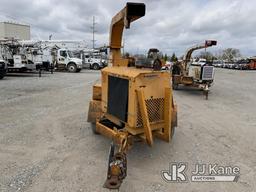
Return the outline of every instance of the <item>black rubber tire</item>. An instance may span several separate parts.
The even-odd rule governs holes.
[[[95,134],[99,134],[96,130],[96,123],[91,123],[91,128],[93,133]]]
[[[99,64],[95,63],[92,65],[92,69],[97,70],[101,69],[100,68]]]
[[[207,100],[208,100],[209,91],[204,91],[206,101]]]
[[[173,83],[172,82],[172,86],[173,90],[178,90],[179,84]]]
[[[71,63],[70,65],[69,63],[67,67],[68,71],[68,72],[72,72],[73,73],[77,71],[77,66],[75,64]]]
[[[171,133],[171,139],[172,139],[175,133],[175,128],[177,127],[173,127]]]
[[[0,79],[3,79],[5,77],[6,73],[5,71],[0,71]]]

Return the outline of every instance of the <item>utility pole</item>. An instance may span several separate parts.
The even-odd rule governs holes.
[[[96,32],[95,28],[96,22],[95,23],[95,18],[93,15],[93,21],[91,29],[92,29],[92,48],[95,49],[95,40],[96,42],[95,37],[95,32]]]

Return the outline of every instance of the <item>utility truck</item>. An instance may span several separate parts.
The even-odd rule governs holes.
[[[98,70],[103,68],[107,66],[107,55],[101,51],[96,49],[83,49],[85,50],[74,51],[74,55],[82,60],[83,66],[83,68]]]
[[[76,58],[70,50],[64,48],[60,48],[56,46],[52,47],[47,47],[43,49],[43,63],[47,63],[54,67],[57,70],[63,71],[64,70],[70,72],[80,72],[82,69],[82,60],[78,58]]]
[[[38,43],[27,43],[21,42],[16,39],[6,39],[0,41],[0,48],[1,52],[0,53],[4,61],[7,63],[8,67],[8,72],[20,72],[35,71],[41,68],[42,64],[42,52]]]
[[[13,39],[7,40],[0,41],[1,54],[4,59],[8,64],[8,72],[22,72],[39,70],[44,69],[48,70],[54,67],[55,69],[60,70],[66,70],[70,72],[80,72],[82,68],[82,60],[74,57],[72,52],[66,48],[61,48],[56,45],[55,46],[49,45],[40,41],[20,41]]]

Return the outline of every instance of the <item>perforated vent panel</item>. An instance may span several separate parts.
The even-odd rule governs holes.
[[[212,80],[213,79],[214,71],[214,67],[212,66],[204,66],[203,69],[202,80]]]
[[[159,121],[164,120],[164,98],[157,98],[155,99],[149,99],[145,100],[146,104],[147,111],[150,123],[154,122],[158,122]],[[136,127],[141,127],[143,124],[142,118],[139,106],[139,104],[137,104],[137,118]]]

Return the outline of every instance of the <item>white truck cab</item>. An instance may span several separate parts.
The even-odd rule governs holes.
[[[55,67],[58,69],[59,68],[64,68],[70,72],[80,72],[82,68],[82,60],[74,57],[72,52],[66,49],[58,49],[57,52],[57,59],[55,63]]]
[[[83,60],[83,64],[84,68],[88,68],[96,70],[98,70],[105,67],[107,64],[107,60],[102,57],[103,56],[99,54],[95,54],[88,52],[88,53],[86,52],[81,56]]]

